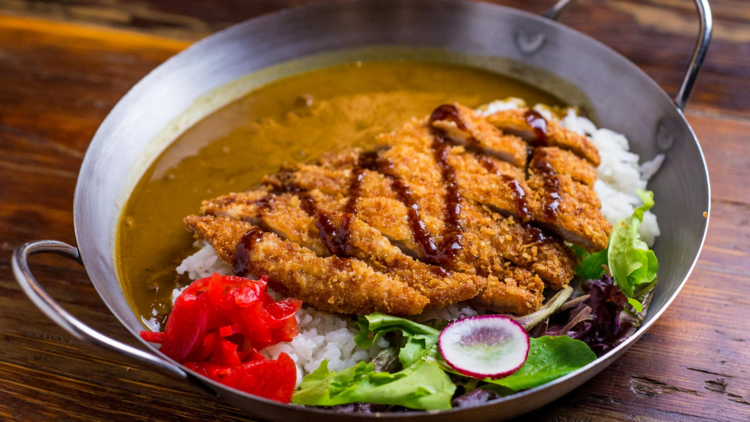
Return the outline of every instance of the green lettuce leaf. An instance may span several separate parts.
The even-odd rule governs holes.
[[[641,239],[639,233],[644,213],[653,207],[654,203],[652,192],[638,189],[638,193],[644,204],[640,207],[636,208],[632,216],[626,219],[617,227],[613,231],[609,241],[608,254],[608,263],[610,271],[621,291],[629,298],[629,302],[637,312],[642,312],[642,304],[637,300],[633,298],[634,288],[640,285],[649,284],[655,280],[658,269],[658,263],[655,255]]]
[[[590,280],[599,279],[603,274],[605,270],[602,265],[608,265],[608,248],[592,254],[590,254],[581,248],[574,246],[574,250],[581,260],[576,269],[576,274],[586,280]]]
[[[530,350],[527,360],[519,370],[507,377],[496,380],[486,379],[486,382],[504,387],[514,391],[518,391],[537,387],[565,375],[582,367],[595,360],[596,356],[589,346],[583,342],[566,336],[555,337],[551,336],[544,336],[530,339]]]
[[[420,360],[393,375],[387,372],[374,372],[373,364],[361,362],[354,366],[339,372],[329,373],[326,361],[314,372],[305,377],[292,398],[293,403],[308,405],[329,406],[359,402],[389,405],[397,405],[420,410],[441,410],[451,408],[451,400],[456,388],[448,376],[436,362]]]
[[[399,352],[399,360],[403,367],[406,368],[426,357],[439,358],[438,343],[440,331],[430,327],[402,318],[379,313],[375,313],[365,316],[360,316],[358,320],[360,331],[355,337],[355,341],[359,347],[366,349],[370,348],[378,338],[392,331],[401,331],[405,341]]]

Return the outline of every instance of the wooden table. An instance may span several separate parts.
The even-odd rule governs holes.
[[[73,192],[81,160],[95,130],[115,103],[146,73],[190,43],[226,26],[259,15],[310,1],[294,0],[182,0],[0,0],[0,420],[21,421],[101,420],[124,421],[213,421],[248,420],[242,412],[215,402],[192,389],[125,362],[119,356],[79,343],[47,319],[28,301],[12,277],[9,260],[12,249],[28,240],[48,238],[75,244],[72,213]],[[681,294],[654,327],[615,364],[581,388],[531,415],[528,420],[569,421],[633,420],[750,420],[750,138],[750,8],[745,0],[712,0],[716,25],[713,44],[686,115],[703,144],[712,180],[713,211],[706,245],[695,270]],[[697,22],[691,0],[581,1],[565,13],[561,21],[608,44],[638,64],[670,93],[676,93],[693,45]],[[62,305],[95,328],[125,343],[137,344],[103,304],[82,269],[60,258],[34,258],[33,270]],[[506,4],[540,13],[552,0],[505,0]]]

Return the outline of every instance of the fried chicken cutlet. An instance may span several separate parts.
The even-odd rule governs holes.
[[[198,237],[212,244],[221,258],[240,272],[269,274],[274,288],[325,311],[361,314],[377,310],[393,314],[411,314],[468,300],[478,307],[523,316],[541,307],[545,282],[552,290],[564,287],[573,277],[577,259],[563,239],[593,251],[605,248],[611,226],[600,216],[600,201],[593,190],[599,154],[587,138],[569,133],[554,122],[547,125],[541,143],[538,124],[522,115],[527,124],[503,125],[497,112],[493,121],[459,104],[439,106],[428,118],[410,120],[401,128],[378,137],[379,149],[369,152],[351,149],[326,154],[315,164],[285,164],[277,175],[268,175],[259,189],[224,196],[203,203],[203,216],[186,217],[186,225]]]
[[[270,287],[288,296],[295,297],[321,310],[331,312],[364,314],[379,312],[401,315],[415,315],[421,313],[429,302],[428,298],[394,277],[376,272],[362,261],[332,256],[325,258],[316,257],[315,253],[292,242],[282,240],[274,234],[263,231],[247,222],[206,216],[202,217],[192,215],[185,218],[185,223],[198,239],[206,241],[212,245],[221,259],[232,266],[235,274],[257,277],[268,274]]]

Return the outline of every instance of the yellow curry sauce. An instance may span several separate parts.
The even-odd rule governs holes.
[[[455,65],[419,62],[375,62],[340,66],[310,72],[280,80],[260,88],[203,119],[170,145],[142,176],[127,203],[118,228],[117,258],[123,289],[134,310],[146,325],[155,330],[170,311],[172,290],[188,283],[187,277],[177,275],[175,269],[184,258],[195,251],[192,238],[183,225],[182,218],[199,211],[201,201],[232,192],[248,190],[258,184],[264,175],[276,172],[284,161],[311,161],[326,152],[352,146],[367,148],[377,134],[395,129],[411,117],[428,115],[439,103],[458,102],[471,107],[511,96],[523,98],[531,104],[563,105],[557,98],[521,82],[486,71]]]

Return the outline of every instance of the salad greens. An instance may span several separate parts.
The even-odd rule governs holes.
[[[633,215],[622,221],[620,225],[615,227],[610,237],[608,249],[592,254],[588,254],[579,248],[575,250],[583,259],[576,270],[576,274],[586,279],[599,279],[605,272],[603,265],[608,266],[609,270],[620,289],[626,296],[630,305],[639,313],[643,310],[642,302],[638,300],[634,294],[636,287],[650,284],[655,280],[658,269],[658,263],[654,252],[649,249],[647,244],[640,238],[639,231],[643,218],[644,213],[654,206],[653,192],[639,189],[636,191],[643,201],[643,205],[635,209]]]
[[[386,372],[374,372],[373,364],[361,362],[354,366],[339,372],[329,373],[326,361],[314,372],[305,377],[292,398],[293,403],[309,405],[326,406],[363,402],[378,404],[398,405],[414,409],[427,410],[441,410],[451,408],[451,400],[456,388],[447,375],[435,362],[421,360],[406,368],[393,374]]]
[[[560,291],[551,298],[538,310],[530,314],[520,317],[508,316],[524,328],[527,332],[540,323],[546,320],[562,306],[571,296],[573,292],[573,288],[569,286]]]
[[[629,299],[628,301],[638,313],[642,311],[642,304],[633,298],[634,287],[651,283],[656,277],[658,269],[658,263],[654,252],[649,249],[647,244],[640,238],[639,231],[643,218],[643,214],[654,206],[653,192],[647,192],[639,189],[638,193],[644,203],[641,207],[636,208],[632,216],[623,221],[621,225],[614,230],[611,236],[608,249],[608,258],[610,271],[621,290]]]
[[[574,250],[581,260],[581,261],[577,267],[575,274],[585,279],[598,279],[604,274],[605,270],[604,266],[608,265],[608,248],[598,252],[590,254],[578,246],[573,245]]]
[[[382,365],[381,360],[388,361],[393,359],[393,350],[385,349],[376,358],[376,362],[366,364],[362,362],[355,366],[336,373],[328,373],[327,362],[323,362],[319,369],[305,377],[292,398],[292,402],[300,404],[327,406],[361,402],[380,404],[397,405],[415,409],[428,410],[449,409],[456,387],[445,372],[438,360],[439,356],[437,345],[440,332],[432,328],[406,319],[378,313],[359,318],[360,331],[355,338],[355,342],[362,348],[370,348],[378,338],[391,331],[401,331],[404,342],[398,353],[398,359],[404,369],[392,374],[388,372],[375,372],[375,364]],[[392,368],[392,361],[384,365]]]
[[[402,318],[375,312],[366,316],[360,316],[358,320],[360,331],[355,337],[355,341],[359,347],[366,349],[370,348],[376,340],[389,332],[400,330],[405,341],[399,352],[399,360],[405,369],[426,356],[434,358],[440,357],[437,346],[440,333],[437,329]]]
[[[531,338],[529,355],[525,363],[518,371],[507,377],[496,380],[486,379],[486,382],[508,388],[514,392],[539,386],[563,376],[588,364],[596,359],[594,352],[584,342],[565,336],[556,337],[548,336],[536,338]]]
[[[330,373],[325,360],[316,371],[306,376],[292,398],[293,403],[321,406],[333,406],[360,402],[401,406],[414,409],[429,410],[449,409],[456,387],[448,373],[458,380],[456,373],[443,359],[438,348],[440,330],[402,318],[378,313],[374,313],[357,319],[360,331],[354,338],[359,347],[370,348],[378,338],[390,332],[399,331],[401,336],[400,347],[397,352],[393,346],[386,348],[369,364],[361,362],[355,366],[339,372]],[[515,373],[503,379],[485,381],[515,391],[536,387],[584,366],[596,358],[591,349],[584,343],[566,336],[554,337],[531,338],[529,356],[525,364]],[[402,369],[393,373],[376,371],[380,369],[395,369],[396,352]],[[479,381],[467,377],[472,388],[463,387],[464,391],[471,392]]]

